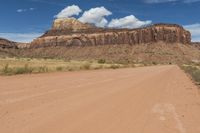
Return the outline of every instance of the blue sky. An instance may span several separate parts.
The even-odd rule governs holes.
[[[131,28],[140,27],[148,24],[161,23],[174,23],[182,25],[193,33],[192,41],[200,41],[200,0],[94,0],[39,0],[1,0],[0,9],[0,37],[4,37],[16,41],[29,42],[35,37],[39,36],[51,27],[53,21],[56,17],[74,17],[84,22],[90,22],[98,26],[103,27],[114,27],[118,28],[123,27]],[[75,10],[71,16],[66,14],[70,13],[69,12],[68,7],[73,5],[79,8],[79,11]],[[89,16],[92,11],[97,13],[94,14],[97,16]],[[60,12],[65,9],[66,12]]]

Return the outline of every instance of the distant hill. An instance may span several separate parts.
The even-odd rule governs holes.
[[[0,48],[17,48],[16,43],[17,42],[10,41],[6,39],[2,38],[0,38]]]

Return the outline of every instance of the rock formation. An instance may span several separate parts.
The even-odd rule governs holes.
[[[52,46],[81,46],[94,45],[92,46],[98,45],[121,44],[131,44],[129,45],[139,44],[152,43],[162,41],[168,43],[173,43],[190,44],[191,42],[191,36],[190,32],[187,31],[181,26],[173,24],[159,24],[151,25],[147,27],[135,29],[116,29],[102,28],[98,28],[92,25],[82,23],[77,20],[73,18],[69,18],[67,19],[58,19],[54,21],[52,28],[43,35],[40,37],[34,40],[30,45],[31,48],[45,47]]]
[[[79,21],[77,21],[77,20],[73,18],[67,19],[59,18],[61,19],[56,19],[53,23],[52,30],[65,30],[69,29],[67,30],[74,32],[82,30],[86,30],[92,28],[94,28],[94,26],[88,24],[84,24]]]
[[[6,39],[0,38],[0,48],[4,48],[2,49],[7,48],[17,48],[16,43],[17,42],[13,42]]]

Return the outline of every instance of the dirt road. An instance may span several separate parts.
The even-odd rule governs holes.
[[[0,77],[0,133],[200,133],[200,95],[198,89],[186,75],[185,73],[176,66],[155,66],[153,67],[136,68],[112,70],[85,71],[77,72],[55,73],[4,77]]]

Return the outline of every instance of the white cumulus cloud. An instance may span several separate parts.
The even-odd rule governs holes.
[[[82,12],[82,10],[78,7],[80,6],[74,5],[70,6],[68,6],[65,8],[59,13],[54,17],[59,18],[68,18],[76,15],[80,15],[78,14]]]
[[[200,23],[195,23],[197,24],[185,25],[184,28],[191,32],[192,36],[192,41],[200,41]]]
[[[82,15],[78,20],[83,23],[87,23],[92,24],[98,27],[102,27],[119,28],[137,28],[148,25],[152,23],[153,22],[149,20],[145,21],[142,21],[137,18],[133,15],[127,16],[123,18],[116,19],[112,19],[110,22],[105,18],[112,15],[112,12],[105,8],[106,7],[100,6],[102,7],[98,7],[92,8],[86,11],[84,11]],[[82,11],[78,6],[74,5],[70,6],[69,6],[62,10],[59,14],[54,17],[59,18],[68,18],[74,15],[79,15],[80,11],[81,13]]]
[[[101,7],[92,8],[89,10],[84,12],[82,16],[78,19],[82,22],[85,23],[90,23],[96,25],[98,27],[104,27],[106,26],[108,22],[106,18],[105,17],[110,15],[113,13],[111,12],[104,7],[103,6]]]
[[[133,15],[129,15],[131,16],[127,16],[123,18],[117,19],[112,19],[110,23],[109,22],[108,27],[113,28],[137,28],[148,25],[152,23],[153,22],[149,20],[147,21],[142,21],[138,19]]]

